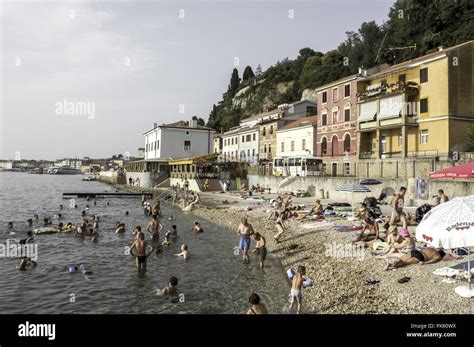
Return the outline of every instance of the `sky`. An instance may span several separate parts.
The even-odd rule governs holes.
[[[185,2],[152,0],[120,1],[20,1],[0,0],[0,159],[48,159],[92,157],[97,158],[126,153],[133,157],[144,144],[143,133],[152,128],[155,121],[159,124],[191,119],[194,115],[207,119],[213,104],[219,102],[227,87],[235,63],[241,75],[247,64],[255,69],[259,63],[264,70],[279,60],[296,58],[300,49],[305,47],[324,52],[335,48],[344,40],[346,31],[356,31],[364,21],[374,20],[379,24],[386,20],[392,0],[238,1],[189,1]]]

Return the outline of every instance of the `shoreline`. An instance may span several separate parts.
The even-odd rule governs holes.
[[[333,225],[312,230],[302,228],[301,222],[292,219],[286,222],[286,230],[278,244],[274,242],[273,236],[276,232],[273,223],[267,219],[268,215],[265,211],[270,208],[264,203],[257,200],[260,195],[254,196],[252,200],[245,200],[232,196],[232,192],[224,194],[199,192],[203,202],[189,213],[231,230],[236,231],[242,217],[246,216],[256,231],[265,237],[269,254],[274,255],[284,271],[302,264],[307,268],[307,276],[314,281],[313,287],[303,289],[303,313],[320,314],[473,314],[470,301],[455,294],[454,289],[460,282],[453,284],[441,282],[444,277],[432,275],[433,270],[443,267],[449,267],[467,260],[467,256],[459,260],[438,262],[434,264],[411,266],[383,272],[383,261],[376,260],[367,249],[350,256],[331,255],[327,248],[347,247],[356,236],[348,237],[349,233],[336,231],[332,226],[337,225],[354,225],[345,219],[332,221]],[[153,192],[159,194],[167,189],[144,189],[128,186],[112,185],[116,188],[137,192]],[[296,204],[305,203],[316,198],[294,198]],[[397,280],[403,277],[411,277],[409,282],[401,284]],[[251,266],[258,266],[258,259],[251,255]],[[225,205],[221,203],[223,199],[236,201],[236,203]],[[369,280],[381,281],[372,285],[365,284]],[[410,232],[414,232],[415,227],[410,227]],[[267,198],[271,195],[261,194]],[[253,209],[247,212],[248,206]]]

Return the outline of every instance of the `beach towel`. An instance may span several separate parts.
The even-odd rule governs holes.
[[[356,231],[350,231],[352,232],[347,232],[343,234],[344,236],[349,237],[354,237],[359,235],[360,233]]]
[[[334,226],[334,223],[324,221],[322,222],[315,222],[305,223],[301,224],[301,228],[306,229],[317,229],[326,228],[330,228]]]
[[[361,230],[365,227],[364,226],[358,225],[353,225],[351,226],[347,225],[344,225],[340,226],[336,226],[333,228],[337,230],[338,231],[343,232],[354,231]]]

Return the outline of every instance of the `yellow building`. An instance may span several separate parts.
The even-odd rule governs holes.
[[[474,126],[473,54],[474,50],[474,40],[459,45],[437,51],[415,59],[392,66],[368,77],[365,86],[365,90],[358,94],[358,143],[360,159],[427,157],[447,158],[456,146],[463,142],[469,126]]]

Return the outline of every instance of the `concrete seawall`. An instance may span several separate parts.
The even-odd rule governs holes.
[[[118,185],[126,184],[126,179],[124,175],[118,175],[117,172],[107,171],[103,171],[105,172],[100,172],[97,178],[99,181],[111,184],[120,184]]]
[[[260,184],[264,188],[270,188],[272,193],[276,193],[286,191],[291,191],[295,192],[299,190],[306,191],[312,196],[319,198],[323,198],[321,190],[324,190],[324,198],[352,200],[352,193],[336,191],[336,187],[343,184],[354,183],[359,183],[361,178],[349,177],[320,177],[316,176],[304,177],[298,177],[292,182],[282,189],[278,188],[284,177],[268,176],[248,175],[249,186]],[[443,180],[428,180],[428,192],[426,200],[416,199],[415,192],[415,179],[411,178],[407,179],[388,179],[380,178],[381,185],[370,186],[371,193],[355,193],[356,201],[362,200],[366,196],[371,196],[378,197],[384,188],[391,188],[396,191],[403,186],[407,187],[407,203],[412,199],[414,204],[418,206],[427,203],[432,203],[432,197],[437,194],[438,189],[443,189],[445,193],[451,198],[459,196],[465,196],[474,195],[474,182],[471,180],[455,180],[451,179]]]

